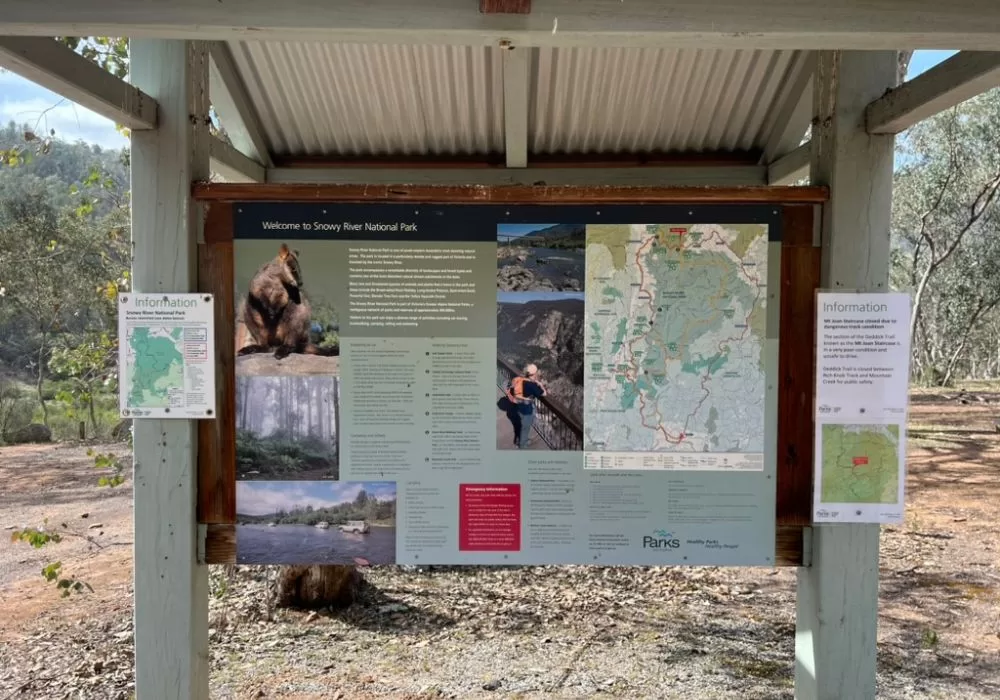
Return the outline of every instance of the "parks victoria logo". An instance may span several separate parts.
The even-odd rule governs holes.
[[[672,533],[661,529],[653,531],[652,535],[643,535],[642,546],[644,548],[675,550],[679,548],[681,543]]]

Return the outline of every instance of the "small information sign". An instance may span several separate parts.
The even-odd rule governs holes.
[[[214,327],[214,306],[212,294],[159,294],[127,293],[119,296],[120,413],[122,417],[170,419],[214,418],[216,413]]]
[[[815,466],[813,522],[898,523],[903,519],[910,348],[909,336],[910,296],[905,293],[819,293],[817,299],[817,340]]]

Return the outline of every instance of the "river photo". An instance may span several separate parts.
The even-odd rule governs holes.
[[[499,224],[497,235],[497,287],[499,291],[570,291],[581,292],[583,288],[585,265],[585,226],[578,224]]]
[[[236,558],[238,564],[286,565],[357,564],[394,564],[396,557],[396,482],[370,481],[362,482],[298,481],[238,481],[236,497]]]
[[[332,524],[327,530],[307,525],[238,525],[237,530],[237,564],[309,565],[320,564],[357,564],[359,558],[372,565],[394,564],[396,560],[396,527],[372,527],[367,534],[356,534],[344,532]]]

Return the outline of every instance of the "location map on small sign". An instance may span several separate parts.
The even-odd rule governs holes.
[[[120,409],[122,417],[195,419],[215,417],[214,331],[213,296],[203,294],[124,294],[119,297]]]
[[[905,443],[910,345],[908,331],[910,296],[904,293],[818,293],[815,481],[813,518],[815,522],[864,522],[895,523],[902,522],[905,467]]]

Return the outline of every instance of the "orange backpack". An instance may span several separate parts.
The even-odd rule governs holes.
[[[506,392],[507,399],[515,404],[523,403],[525,399],[523,392],[523,382],[525,381],[524,377],[515,376],[508,385]]]

